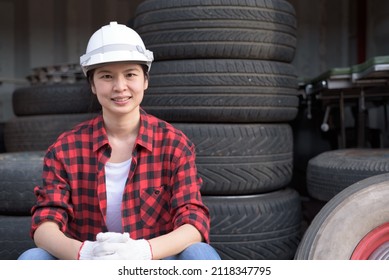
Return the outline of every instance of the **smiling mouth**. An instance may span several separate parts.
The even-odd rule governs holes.
[[[131,99],[131,97],[119,97],[121,98],[117,97],[119,98],[112,98],[111,100],[115,102],[123,102],[127,101]]]

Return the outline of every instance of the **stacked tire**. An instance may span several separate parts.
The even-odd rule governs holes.
[[[143,107],[148,112],[172,123],[187,134],[196,146],[198,171],[204,182],[202,193],[204,201],[211,213],[211,243],[223,259],[293,259],[301,234],[301,203],[297,191],[288,187],[293,172],[293,143],[292,130],[289,124],[297,115],[299,100],[297,96],[297,79],[292,65],[296,44],[296,18],[294,8],[285,0],[193,0],[175,1],[145,0],[137,7],[133,27],[142,37],[148,49],[154,51],[155,61],[151,68],[149,88],[143,100]]]
[[[0,205],[0,233],[2,237],[0,241],[0,259],[15,259],[24,251],[34,245],[29,233],[31,222],[31,208],[35,200],[33,190],[35,186],[41,184],[41,178],[43,163],[43,158],[46,150],[62,132],[71,128],[78,123],[91,117],[100,108],[84,78],[76,80],[70,77],[76,75],[73,67],[63,67],[59,71],[57,67],[44,67],[39,71],[40,75],[31,80],[31,86],[17,88],[13,93],[13,109],[15,117],[4,123],[4,153],[0,154]],[[57,79],[50,79],[53,75]],[[46,79],[43,73],[47,73]]]
[[[33,242],[29,234],[31,223],[30,211],[35,199],[33,189],[35,185],[40,184],[41,180],[42,164],[44,152],[38,151],[36,152],[8,152],[0,154],[0,176],[2,179],[0,182],[0,233],[2,237],[0,241],[0,259],[5,260],[15,259],[25,250],[34,246]]]
[[[307,191],[312,198],[325,202],[329,201],[339,193],[353,184],[364,179],[377,175],[389,172],[389,149],[377,148],[348,148],[346,149],[338,149],[324,152],[316,156],[309,160],[307,168]]]

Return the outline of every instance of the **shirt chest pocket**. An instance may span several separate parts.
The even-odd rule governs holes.
[[[142,190],[140,198],[141,198],[141,202],[140,211],[142,220],[145,225],[151,227],[156,227],[156,226],[169,223],[171,220],[170,207],[170,203],[171,195],[169,190],[167,186],[163,185],[163,186],[154,187],[150,187]]]

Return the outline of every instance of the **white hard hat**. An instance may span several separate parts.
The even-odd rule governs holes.
[[[110,22],[110,24],[102,27],[93,34],[90,39],[87,46],[86,53],[80,57],[80,64],[85,75],[86,75],[88,71],[95,68],[100,64],[112,62],[129,61],[147,65],[149,71],[153,60],[153,54],[151,51],[147,50],[141,38],[137,32],[125,25],[119,24],[116,22]]]

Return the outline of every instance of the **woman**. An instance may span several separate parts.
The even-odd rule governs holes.
[[[140,36],[133,30],[123,25],[112,22],[94,33],[89,41],[86,52],[80,59],[81,66],[102,108],[102,114],[61,135],[49,148],[44,159],[43,184],[35,188],[37,202],[32,211],[32,222],[31,235],[38,247],[21,254],[20,259],[220,259],[217,253],[209,244],[209,213],[207,207],[202,203],[200,191],[202,180],[197,174],[194,145],[183,133],[164,121],[148,114],[140,107],[148,82],[148,75],[153,59],[153,53],[147,50]]]

